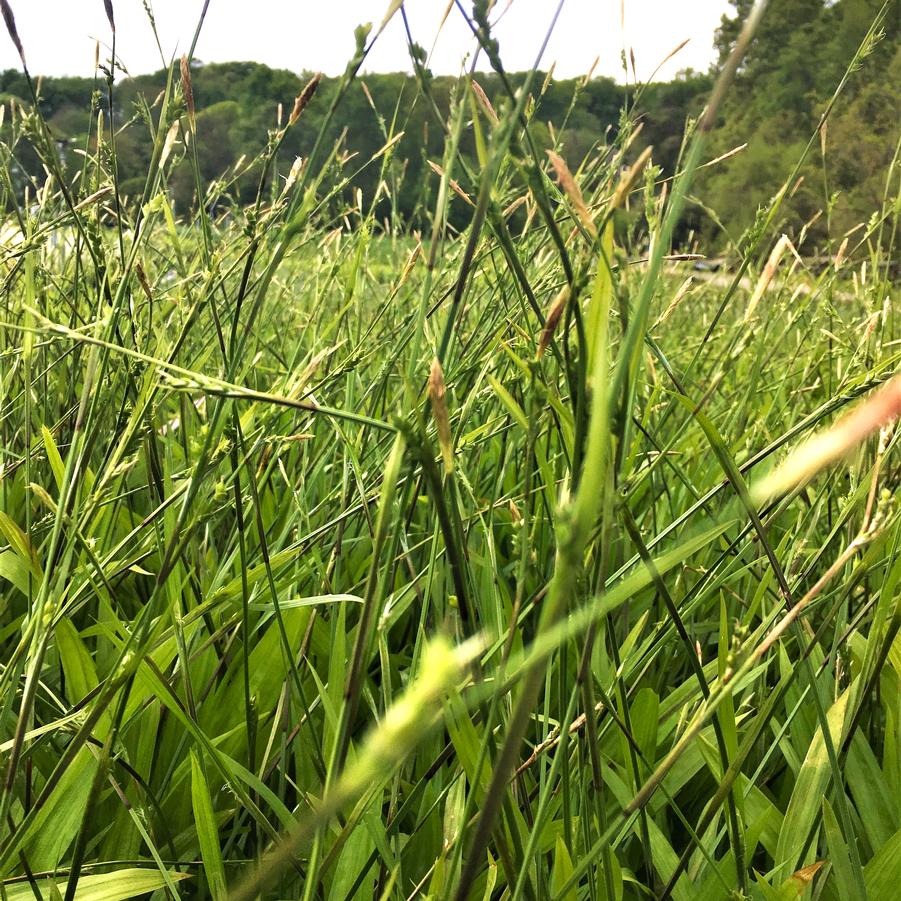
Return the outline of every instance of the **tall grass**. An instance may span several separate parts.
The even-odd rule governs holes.
[[[541,899],[892,898],[901,877],[901,678],[896,440],[897,382],[879,394],[898,366],[891,274],[901,199],[897,152],[882,204],[827,268],[811,267],[779,238],[781,198],[748,198],[761,209],[733,277],[689,282],[672,240],[719,105],[764,7],[756,5],[700,121],[689,123],[679,173],[670,181],[633,148],[634,118],[571,172],[559,147],[542,154],[529,124],[540,115],[543,85],[535,72],[523,91],[489,99],[467,74],[452,99],[430,235],[411,237],[375,214],[392,200],[392,154],[405,111],[380,110],[386,146],[365,162],[319,140],[310,158],[293,165],[279,155],[286,128],[304,128],[303,108],[318,101],[311,81],[256,163],[257,203],[217,213],[233,172],[206,185],[197,162],[189,57],[173,65],[165,92],[145,109],[152,159],[141,198],[124,198],[116,181],[115,118],[100,115],[74,180],[41,113],[37,83],[30,103],[11,104],[0,184],[8,219],[0,296],[0,872],[3,898],[213,897]],[[195,210],[173,210],[167,186],[177,164],[194,172]],[[372,43],[364,28],[328,115],[336,118]],[[476,3],[470,24],[492,66],[503,73],[485,3]],[[23,186],[16,156],[27,142],[43,157],[46,179]],[[381,197],[361,198],[348,190],[357,166],[379,167]],[[644,209],[645,232],[623,239],[614,221],[621,208]],[[471,225],[459,236],[447,226],[451,204],[472,204]],[[853,73],[878,40],[886,4],[848,68]],[[434,104],[427,72],[411,44],[422,91],[416,102]],[[478,170],[458,151],[464,130],[474,130]]]

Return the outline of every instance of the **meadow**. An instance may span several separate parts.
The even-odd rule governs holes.
[[[852,231],[832,237],[817,260],[796,252],[804,236],[781,236],[780,205],[796,186],[797,168],[774,197],[749,197],[757,218],[713,278],[695,267],[705,248],[673,241],[707,153],[707,133],[757,21],[756,7],[699,120],[689,122],[674,178],[634,149],[637,108],[576,167],[535,147],[528,125],[541,103],[541,76],[494,107],[474,79],[461,77],[452,100],[430,229],[411,234],[389,214],[400,111],[383,109],[384,148],[366,160],[322,139],[302,162],[284,157],[280,145],[317,97],[311,82],[253,162],[260,184],[253,204],[227,204],[231,172],[206,182],[196,161],[190,66],[174,62],[164,94],[146,101],[151,160],[142,192],[126,197],[117,180],[116,127],[101,117],[72,179],[37,104],[4,104],[9,139],[0,146],[0,191],[6,211],[0,291],[0,899],[114,900],[142,896],[225,899],[725,899],[894,899],[901,876],[901,520],[897,506],[898,298],[899,144],[884,178],[883,203]],[[360,30],[356,53],[323,118],[337,119],[373,35]],[[167,189],[175,165],[190,166],[200,204],[176,209]],[[42,156],[44,180],[22,186],[16,155],[26,143]],[[888,3],[848,65],[833,101],[878,41]],[[380,172],[378,196],[356,194],[352,175],[362,167]],[[474,24],[490,62],[500,64],[478,4]],[[824,126],[813,133],[796,166],[824,151]],[[463,133],[473,133],[479,167],[457,153]],[[451,208],[469,220],[462,231],[448,225]]]

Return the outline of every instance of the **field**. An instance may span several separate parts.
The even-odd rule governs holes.
[[[114,132],[102,124],[70,179],[46,123],[32,106],[9,105],[0,179],[6,210],[0,278],[0,896],[11,899],[229,898],[632,899],[893,899],[901,877],[901,523],[897,506],[900,321],[896,323],[899,193],[897,149],[880,208],[814,263],[779,235],[780,205],[798,173],[775,198],[756,197],[757,224],[731,252],[729,268],[709,278],[673,240],[706,151],[707,119],[690,124],[675,180],[632,151],[633,122],[575,167],[536,150],[524,125],[536,106],[526,92],[493,109],[476,84],[461,78],[447,131],[431,230],[413,235],[392,221],[390,163],[396,139],[386,110],[384,150],[364,161],[322,141],[301,166],[279,154],[286,129],[302,127],[315,84],[268,140],[255,205],[227,205],[228,176],[207,185],[197,165],[189,68],[177,66],[147,121],[153,155],[142,197],[119,196]],[[166,189],[174,164],[184,161],[207,203],[175,210]],[[47,179],[20,191],[16,155],[27,140],[42,154]],[[359,166],[383,171],[382,196],[362,198],[347,187]],[[456,153],[463,130],[475,129],[478,170]],[[472,210],[464,232],[446,226],[450,206]]]

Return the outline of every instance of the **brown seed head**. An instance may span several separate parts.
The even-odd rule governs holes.
[[[111,29],[115,34],[116,29],[115,25],[113,8],[112,4],[112,0],[104,0],[104,6],[107,17],[111,27]]]
[[[454,466],[453,447],[449,416],[446,398],[446,388],[441,365],[436,357],[432,362],[428,384],[428,392],[437,429],[438,437],[444,463],[445,473],[452,473]]]
[[[422,249],[421,241],[417,241],[417,243],[407,260],[397,283],[391,293],[391,298],[395,297],[401,288],[406,282],[414,268],[416,263],[420,256]]]
[[[583,199],[581,191],[564,159],[551,149],[547,153],[561,187],[568,198],[584,227],[594,238],[597,234],[597,229]]]
[[[551,341],[558,325],[567,302],[570,296],[570,289],[568,285],[560,290],[552,302],[547,315],[544,326],[540,334],[537,355],[540,358],[544,353]]]
[[[600,57],[596,56],[583,78],[580,85],[583,89],[590,81],[596,68],[600,61]]]
[[[364,94],[370,107],[374,110],[376,109],[375,103],[370,91],[365,81],[361,81],[360,84]]]
[[[183,55],[181,58],[180,64],[182,87],[190,124],[192,131],[195,130],[195,108],[190,69],[190,65],[187,56]]]
[[[137,275],[139,283],[146,296],[149,301],[153,300],[152,290],[142,265],[139,261],[135,263],[135,271]]]
[[[322,77],[321,73],[316,73],[306,84],[296,99],[288,123],[289,127],[294,125],[314,95],[320,83]]]
[[[485,92],[479,83],[473,79],[471,82],[471,86],[476,99],[488,118],[494,126],[498,125],[499,121],[498,117],[490,101]]]
[[[452,190],[466,202],[469,206],[476,206],[467,192],[463,189],[455,179],[448,177],[448,183]],[[429,160],[428,164],[433,171],[438,175],[443,178],[445,174],[444,169],[433,161]]]
[[[0,8],[7,30],[24,66],[25,61],[23,48],[18,34],[14,17],[12,10],[7,0],[0,0]]]
[[[843,240],[835,256],[833,263],[834,271],[838,272],[844,260],[846,251],[848,246],[849,238],[846,236]]]

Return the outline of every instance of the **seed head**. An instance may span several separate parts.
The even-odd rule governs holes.
[[[153,298],[152,290],[143,267],[139,260],[135,264],[135,271],[140,285],[148,300],[152,302]]]
[[[0,0],[0,8],[7,30],[24,66],[25,60],[22,44],[17,31],[15,20],[12,10],[7,0]]]
[[[448,183],[452,190],[470,206],[476,206],[467,192],[463,189],[455,179],[448,177]],[[429,160],[428,165],[436,174],[443,178],[446,175],[444,169],[433,161]]]
[[[488,118],[494,126],[498,125],[499,121],[498,117],[490,101],[485,92],[479,83],[473,79],[471,82],[471,86],[476,99]]]
[[[649,146],[640,154],[638,158],[626,172],[622,177],[615,191],[610,204],[610,211],[614,210],[620,207],[631,190],[642,171],[650,159],[653,147]],[[632,135],[637,134],[637,131]]]
[[[778,269],[781,259],[788,248],[797,256],[791,241],[784,233],[774,247],[763,270],[748,304],[744,318],[745,323],[749,320],[757,306],[773,279]]]
[[[564,159],[552,150],[548,150],[547,154],[551,162],[560,185],[573,207],[580,221],[592,237],[596,237],[597,230],[590,213],[585,203],[580,189],[568,167]]]
[[[189,122],[192,131],[195,131],[195,108],[190,69],[190,65],[187,56],[183,55],[180,62],[181,77],[183,93],[187,110]]]
[[[306,84],[296,99],[288,123],[289,127],[294,125],[314,95],[321,81],[322,76],[321,73],[316,73]]]
[[[570,295],[570,289],[568,285],[560,290],[554,299],[549,309],[544,326],[540,334],[537,356],[541,357],[550,343],[555,332]]]
[[[676,309],[688,293],[693,284],[693,279],[690,275],[682,284],[674,296],[672,300],[658,320],[655,325],[662,324]]]
[[[437,429],[439,441],[446,473],[452,473],[454,466],[453,447],[449,416],[446,398],[446,388],[441,365],[436,357],[432,362],[428,385],[428,392]]]
[[[847,235],[843,240],[835,256],[833,263],[834,271],[838,272],[844,260],[848,245],[849,238]]]

